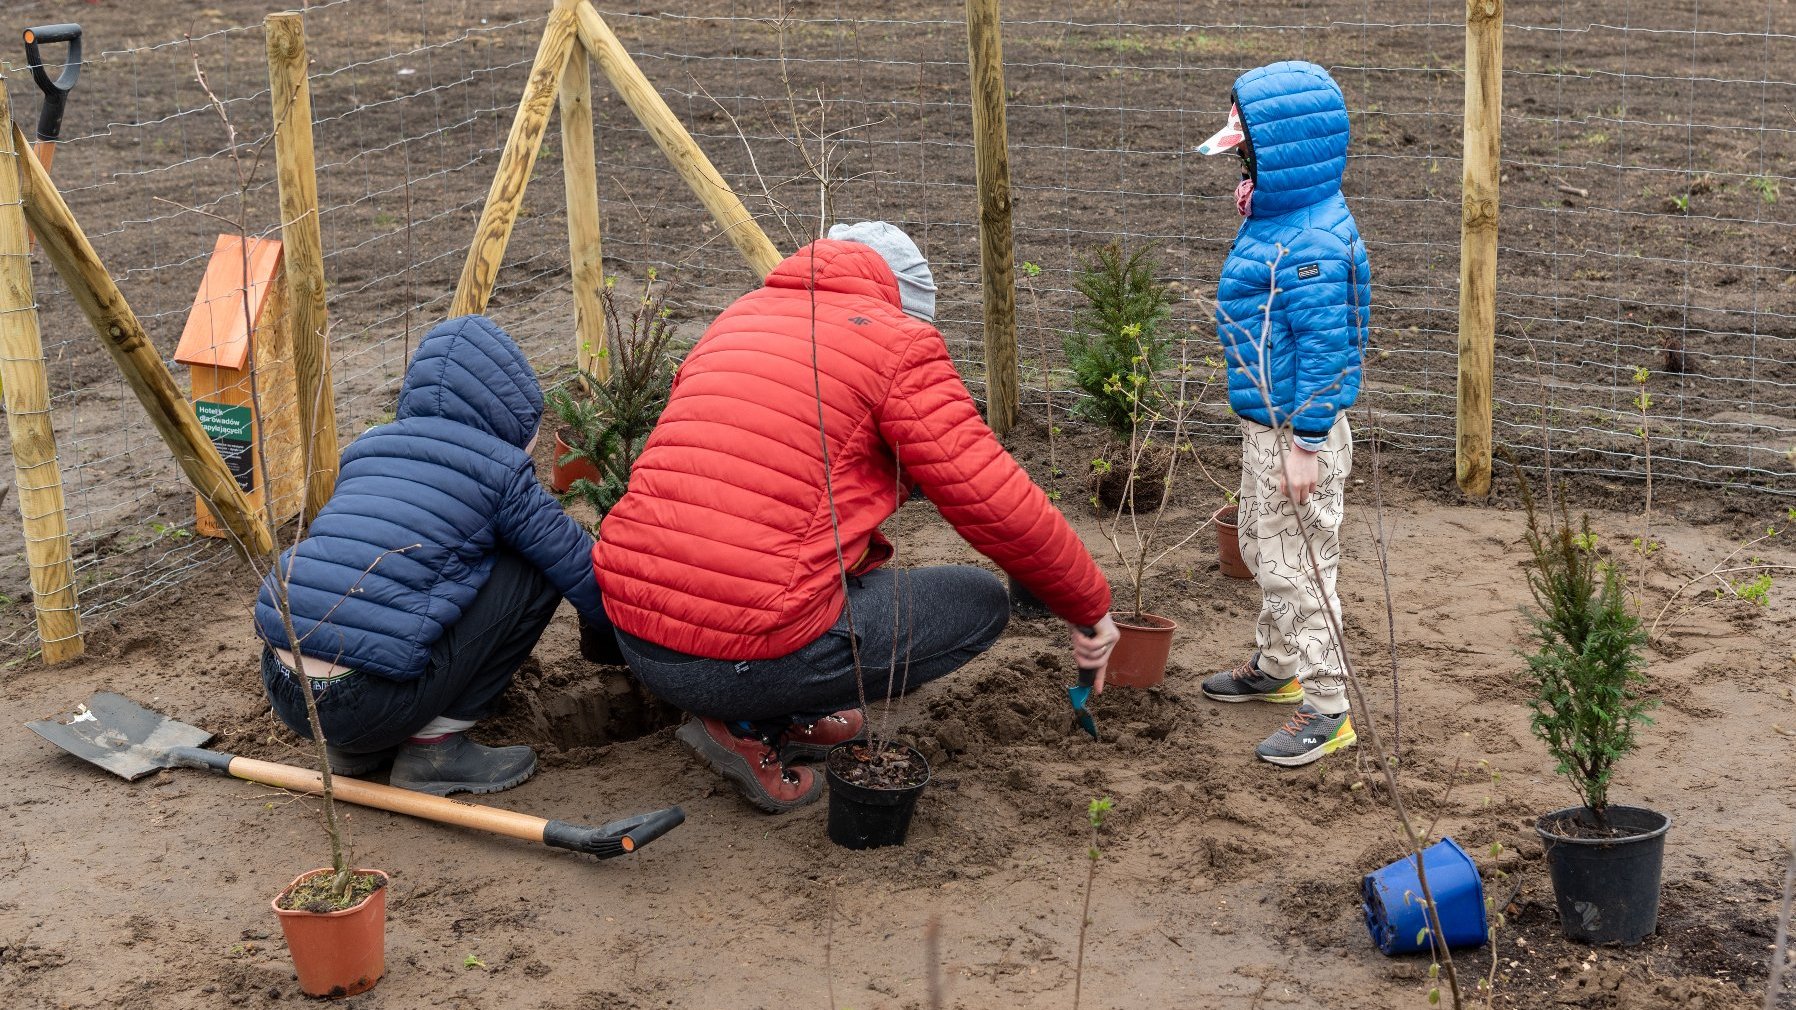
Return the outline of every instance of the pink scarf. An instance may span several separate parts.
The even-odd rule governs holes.
[[[1252,179],[1241,179],[1235,190],[1235,204],[1240,216],[1249,216],[1251,212],[1251,203],[1254,186]]]

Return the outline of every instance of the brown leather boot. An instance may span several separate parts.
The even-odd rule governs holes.
[[[757,807],[769,813],[783,813],[816,801],[823,792],[824,782],[809,769],[785,767],[776,749],[760,739],[736,736],[722,721],[705,718],[689,718],[676,733],[676,737],[694,751],[714,770],[734,783],[745,798]]]
[[[834,746],[860,737],[865,725],[865,715],[857,708],[834,713],[810,723],[795,722],[782,734],[780,754],[783,761],[789,763],[799,760],[822,760]]]

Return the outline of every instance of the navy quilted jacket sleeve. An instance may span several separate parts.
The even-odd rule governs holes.
[[[539,569],[589,624],[609,626],[601,604],[592,561],[593,539],[579,523],[566,513],[542,486],[531,468],[517,471],[496,525],[497,537]]]

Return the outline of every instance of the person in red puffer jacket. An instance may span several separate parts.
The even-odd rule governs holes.
[[[877,529],[918,486],[962,536],[1072,625],[1076,660],[1102,668],[1115,641],[1108,584],[1073,528],[985,426],[932,321],[935,289],[927,264],[912,239],[888,223],[837,226],[778,265],[761,288],[741,297],[714,321],[679,369],[670,400],[633,471],[627,493],[605,518],[593,558],[606,609],[630,666],[650,690],[692,716],[677,735],[762,810],[779,813],[816,800],[824,784],[810,769],[793,766],[861,733],[863,700],[901,694],[957,669],[991,646],[1008,622],[1008,594],[999,579],[975,566],[882,568],[894,551]]]

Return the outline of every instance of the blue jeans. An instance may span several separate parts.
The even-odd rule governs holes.
[[[516,553],[499,551],[490,577],[458,621],[435,644],[422,676],[404,682],[358,671],[334,679],[311,681],[325,738],[334,747],[351,754],[376,753],[398,746],[438,716],[475,721],[488,715],[541,636],[562,597],[540,571]],[[290,729],[306,738],[311,737],[304,696],[298,678],[265,647],[260,667],[273,710]]]
[[[730,722],[772,722],[813,717],[859,706],[861,693],[856,674],[857,652],[866,699],[873,701],[900,695],[956,670],[992,646],[1009,621],[1009,604],[1005,584],[988,572],[972,566],[939,566],[913,569],[879,569],[849,580],[848,601],[835,625],[817,639],[787,655],[767,660],[735,661],[704,658],[678,652],[618,630],[617,638],[631,669],[652,693],[690,714]]]

